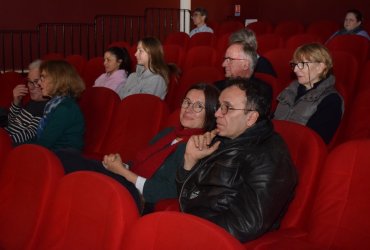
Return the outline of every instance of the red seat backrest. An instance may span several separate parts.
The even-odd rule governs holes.
[[[214,46],[216,42],[216,37],[214,33],[206,32],[195,33],[190,39],[187,48],[188,50],[193,47],[198,46]]]
[[[54,193],[56,189],[58,182],[64,174],[63,168],[58,158],[52,152],[45,148],[37,145],[25,144],[14,148],[9,154],[4,164],[0,170],[0,245],[2,249],[28,249],[34,242],[35,238],[39,232],[41,220],[48,208],[48,204],[49,200]]]
[[[155,249],[168,250],[173,249],[182,250],[186,250],[190,249],[195,250],[212,250],[216,249],[231,250],[244,249],[240,242],[222,228],[213,223],[192,215],[176,212],[157,212],[145,216],[139,219],[135,224],[125,239],[124,245],[124,249],[128,250],[147,249]]]
[[[0,172],[6,158],[13,147],[12,144],[12,140],[10,136],[6,130],[2,128],[0,128]]]
[[[275,130],[280,134],[287,144],[291,156],[298,173],[298,184],[295,191],[296,191],[295,197],[289,206],[288,210],[281,223],[281,228],[298,227],[306,226],[308,222],[307,217],[311,210],[313,200],[315,197],[316,190],[322,166],[327,155],[327,148],[325,144],[319,136],[314,131],[307,127],[293,122],[278,120],[273,120]]]
[[[370,240],[368,232],[370,231],[370,202],[367,191],[370,190],[370,159],[369,155],[370,149],[370,140],[357,140],[348,142],[337,147],[329,154],[322,172],[317,192],[309,219],[310,223],[308,240],[317,244],[326,249],[370,249]]]
[[[189,49],[186,54],[182,65],[183,73],[191,68],[203,66],[219,66],[217,64],[219,60],[217,51],[213,47],[207,46],[197,46]]]
[[[112,90],[108,88],[102,87],[93,87],[85,90],[79,100],[79,105],[84,116],[85,123],[84,146],[84,153],[95,152],[100,152],[104,139],[106,135],[109,131],[109,127],[113,117],[116,115],[116,110],[121,100],[117,93]]]
[[[122,249],[123,238],[128,231],[131,230],[134,223],[139,217],[139,213],[136,205],[130,193],[119,183],[115,180],[102,174],[90,171],[80,171],[64,176],[60,181],[42,225],[41,231],[35,249]]]
[[[287,40],[290,36],[302,33],[304,32],[304,26],[300,21],[296,20],[284,20],[286,21],[281,21],[275,26],[274,33],[280,35],[285,40]]]
[[[105,137],[100,154],[119,153],[124,161],[128,161],[134,159],[136,152],[147,145],[152,138],[159,132],[163,122],[168,115],[168,108],[166,103],[158,97],[150,94],[136,94],[124,98],[119,104],[110,125],[108,132]]]
[[[102,57],[96,57],[91,59],[90,59],[85,66],[84,69],[82,76],[83,79],[87,88],[91,87],[94,85],[95,81],[101,74],[105,73],[105,69],[103,64],[104,60],[104,58]]]

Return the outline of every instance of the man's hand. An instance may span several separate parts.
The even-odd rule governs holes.
[[[13,90],[13,103],[18,106],[19,106],[21,102],[23,97],[28,93],[28,88],[23,84],[18,84]]]
[[[213,139],[217,134],[216,130],[214,130],[201,135],[195,135],[190,138],[187,144],[185,153],[184,158],[185,162],[184,163],[184,169],[189,170],[191,170],[198,161],[203,158],[211,154],[217,150],[220,144],[220,142],[219,141],[215,143],[211,146],[210,145]]]

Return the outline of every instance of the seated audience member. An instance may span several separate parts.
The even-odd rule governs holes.
[[[150,212],[157,201],[168,198],[177,198],[177,192],[175,178],[177,169],[182,165],[187,140],[191,135],[198,134],[202,134],[206,131],[211,131],[215,126],[215,120],[214,113],[217,104],[219,92],[214,86],[206,84],[200,83],[192,86],[188,91],[183,101],[179,118],[180,122],[180,126],[167,128],[157,134],[146,149],[139,152],[128,169],[128,164],[122,162],[119,154],[111,154],[104,156],[103,162],[83,158],[80,154],[66,150],[62,150],[57,153],[63,164],[67,173],[79,170],[91,170],[100,172],[110,176],[122,183],[131,193],[140,207],[140,200],[145,201],[145,212]]]
[[[39,84],[40,73],[39,69],[41,62],[40,60],[36,60],[29,65],[29,70],[27,80],[27,86],[20,84],[13,89],[13,101],[10,108],[8,116],[8,123],[5,129],[11,137],[14,145],[17,145],[28,142],[36,138],[37,128],[43,114],[44,108],[48,100],[43,97]],[[27,94],[29,94],[30,99],[23,107],[22,101]]]
[[[225,79],[223,80],[217,81],[213,84],[221,91],[226,88],[230,79],[239,78],[252,78],[254,73],[255,67],[257,63],[257,53],[255,49],[251,47],[248,43],[244,42],[237,41],[230,44],[225,53],[224,60],[222,64],[225,70]],[[269,90],[272,96],[272,86],[268,85]],[[266,84],[262,80],[254,78],[256,82],[257,81]]]
[[[179,198],[181,211],[204,218],[222,227],[242,242],[253,240],[270,230],[276,229],[294,193],[297,177],[287,146],[281,137],[275,132],[269,116],[271,101],[271,94],[267,85],[251,79],[240,79],[232,79],[229,84],[221,93],[219,99],[219,107],[216,112],[216,129],[203,135],[193,136],[188,141],[185,152],[183,168],[179,170],[176,179],[179,185]]]
[[[46,105],[42,118],[37,129],[37,136],[35,143],[53,150],[64,148],[69,148],[77,150],[81,150],[83,146],[84,122],[83,116],[78,105],[75,100],[85,88],[84,83],[72,65],[65,61],[59,60],[50,60],[42,63],[40,67],[40,79],[39,83],[43,96],[51,98]]]
[[[199,7],[194,10],[191,17],[196,28],[192,29],[189,34],[189,35],[191,38],[194,34],[202,32],[208,32],[213,33],[213,30],[209,27],[206,25],[206,21],[208,14],[206,9],[204,8]]]
[[[116,92],[126,83],[127,77],[130,73],[131,61],[130,56],[126,48],[110,47],[105,51],[104,56],[104,62],[105,72],[97,78],[95,82],[94,87],[106,87],[111,89]]]
[[[355,9],[354,9],[346,11],[346,17],[345,15],[344,25],[343,29],[340,30],[336,32],[330,37],[326,43],[330,40],[336,36],[341,35],[347,35],[352,34],[362,36],[370,40],[370,36],[369,35],[364,29],[362,26],[363,18],[362,14],[359,10]]]
[[[257,62],[257,55],[256,51],[248,44],[244,42],[235,42],[230,44],[226,50],[222,66],[225,70],[225,79],[215,82],[216,87],[221,91],[226,87],[229,79],[238,78],[238,77],[243,78],[251,78],[254,72],[255,67]]]
[[[306,126],[314,130],[323,138],[324,142],[328,144],[334,135],[340,123],[344,109],[343,99],[335,88],[335,78],[332,74],[332,59],[327,48],[320,44],[316,43],[312,43],[299,46],[294,53],[291,67],[297,76],[297,80],[293,81],[290,85],[281,92],[277,98],[278,102],[277,108],[274,114],[274,119],[292,121]]]
[[[136,72],[131,73],[128,78],[125,85],[118,90],[119,96],[123,99],[130,95],[141,93],[145,93],[155,95],[159,97],[163,100],[167,93],[167,86],[169,82],[169,75],[172,69],[173,71],[172,65],[167,65],[164,58],[163,47],[158,39],[151,37],[141,39],[138,43],[135,55],[137,61]]]
[[[229,40],[229,44],[232,44],[236,42],[244,42],[248,44],[257,52],[258,46],[257,40],[255,34],[251,29],[246,28],[235,32],[231,34]],[[257,62],[255,66],[254,72],[263,73],[271,75],[275,77],[277,76],[277,75],[270,61],[266,58],[257,54]]]

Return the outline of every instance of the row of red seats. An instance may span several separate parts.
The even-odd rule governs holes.
[[[60,162],[52,152],[42,147],[35,145],[22,145],[12,150],[9,154],[5,163],[0,168],[0,237],[0,249],[136,249],[201,249],[243,249],[241,244],[229,234],[211,223],[194,216],[184,214],[167,212],[153,214],[139,218],[139,212],[129,192],[115,180],[101,174],[87,171],[82,171],[66,175],[63,174],[63,168]],[[191,236],[191,241],[185,240]]]
[[[196,217],[175,212],[157,212],[139,219],[138,212],[130,195],[119,183],[105,176],[91,172],[79,172],[63,176],[63,170],[58,159],[48,150],[36,145],[24,145],[13,149],[0,169],[0,246],[5,249],[143,249],[190,249],[242,249],[241,245],[223,230],[209,222]],[[296,189],[296,196],[290,205],[279,230],[269,233],[254,241],[244,244],[245,249],[283,249],[287,248],[300,249],[366,249],[370,247],[370,242],[367,233],[370,228],[369,215],[370,204],[364,191],[370,188],[368,180],[370,176],[368,151],[370,150],[370,139],[350,141],[337,147],[327,155],[326,147],[318,136],[306,127],[284,121],[277,121],[273,124],[286,141],[297,169],[300,180]]]

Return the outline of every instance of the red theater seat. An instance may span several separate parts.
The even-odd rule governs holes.
[[[112,119],[116,114],[116,110],[118,106],[121,101],[117,93],[112,90],[108,88],[102,87],[93,87],[85,90],[80,98],[79,105],[84,116],[85,124],[84,145],[84,152],[100,152],[104,139],[108,133],[110,124]]]
[[[120,184],[110,177],[97,173],[89,171],[79,171],[67,175],[62,178],[59,183],[56,192],[51,200],[50,208],[44,218],[36,245],[35,249],[89,249],[93,250],[108,249],[122,249],[122,241],[125,236],[139,216],[138,210],[134,201],[130,193]]]
[[[123,161],[129,161],[133,159],[139,149],[146,147],[149,142],[159,131],[162,126],[162,123],[168,115],[168,108],[166,103],[158,97],[150,94],[135,94],[125,98],[119,103],[114,116],[110,123],[110,126],[108,132],[105,137],[102,147],[99,153],[101,154],[120,153]]]
[[[296,20],[287,20],[283,21],[280,21],[276,26],[274,30],[274,33],[280,35],[285,40],[286,40],[291,36],[305,32],[304,31],[304,26],[300,21]]]
[[[6,161],[0,172],[0,249],[28,249],[34,242],[39,231],[41,220],[48,208],[48,204],[49,200],[55,191],[59,181],[64,174],[63,168],[58,158],[52,152],[45,148],[37,145],[25,144],[15,148],[10,152]]]
[[[291,228],[270,233],[257,241],[245,244],[246,249],[312,249],[370,249],[370,240],[368,232],[370,231],[370,202],[368,198],[368,190],[370,190],[370,182],[368,181],[370,177],[370,159],[369,155],[370,147],[370,140],[359,140],[357,141],[351,141],[341,145],[331,151],[322,169],[320,180],[313,204],[312,210],[306,215],[309,222],[307,229],[299,228]]]
[[[146,249],[171,250],[175,249],[180,250],[232,250],[243,249],[243,246],[231,235],[222,228],[210,222],[198,217],[192,215],[175,212],[157,212],[145,216],[139,219],[131,229],[125,240],[123,249],[129,250]]]
[[[213,47],[216,43],[216,37],[214,33],[206,32],[201,32],[193,35],[190,39],[188,44],[187,49],[189,49],[196,46],[209,46]]]
[[[2,128],[0,128],[0,172],[6,158],[13,147],[11,138],[7,131]]]
[[[102,57],[96,57],[91,59],[90,59],[85,66],[84,69],[82,76],[83,79],[87,88],[91,87],[94,85],[95,81],[101,74],[105,73],[105,69],[103,64],[104,60],[104,58]]]

